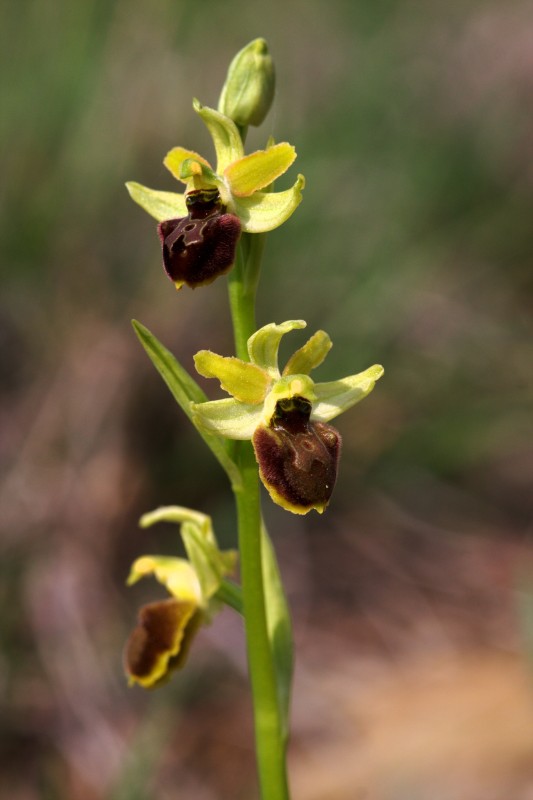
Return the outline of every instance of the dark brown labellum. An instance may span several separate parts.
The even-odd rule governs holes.
[[[199,614],[191,616],[192,604],[171,599],[149,603],[140,609],[137,626],[131,633],[124,651],[124,665],[127,673],[135,679],[147,686],[155,686],[167,679],[171,672],[183,666],[192,637],[198,626]],[[164,674],[158,678],[157,673],[162,658],[167,660]]]
[[[162,221],[157,228],[162,244],[164,266],[169,278],[180,288],[183,282],[193,288],[211,282],[231,268],[235,259],[236,246],[241,232],[240,220],[235,215],[226,213],[217,190],[198,190],[188,194],[186,198],[188,213],[186,217]]]
[[[297,396],[278,401],[270,426],[259,426],[253,435],[253,444],[262,480],[275,502],[294,512],[303,514],[314,508],[322,513],[329,501],[335,484],[342,438],[336,429],[327,424],[310,420],[312,405],[306,398]]]

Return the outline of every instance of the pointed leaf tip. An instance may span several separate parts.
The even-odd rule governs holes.
[[[217,436],[211,435],[197,425],[191,406],[192,402],[201,403],[206,400],[205,394],[196,382],[174,357],[157,339],[147,328],[134,319],[132,325],[141,343],[153,364],[167,385],[177,402],[188,417],[193,423],[206,443],[225,470],[233,486],[238,488],[242,482],[239,469],[229,454],[227,443]]]

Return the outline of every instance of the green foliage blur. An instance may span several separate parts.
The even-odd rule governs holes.
[[[526,542],[533,508],[533,206],[531,10],[526,0],[506,4],[476,0],[416,3],[412,0],[346,0],[245,3],[240,0],[24,0],[5,4],[0,12],[1,151],[0,216],[1,281],[0,308],[0,504],[2,509],[0,644],[0,690],[6,710],[0,720],[0,773],[5,765],[8,798],[207,797],[193,787],[184,794],[142,792],[157,759],[144,748],[134,770],[125,760],[149,729],[168,730],[168,702],[127,692],[121,682],[120,651],[144,588],[136,596],[121,589],[132,557],[175,546],[164,530],[155,542],[136,530],[137,516],[159,504],[183,503],[213,514],[222,546],[233,543],[233,515],[223,476],[171,400],[137,344],[128,320],[138,318],[192,371],[192,353],[205,347],[230,354],[232,345],[223,279],[205,289],[176,291],[163,273],[155,225],[126,195],[125,180],[172,191],[175,185],[161,163],[166,151],[179,144],[210,156],[210,139],[191,106],[193,96],[214,107],[231,57],[257,35],[266,37],[276,65],[277,91],[273,109],[261,129],[249,131],[248,150],[263,147],[269,135],[295,144],[299,156],[285,185],[301,171],[307,180],[303,203],[286,225],[269,236],[259,294],[258,323],[306,318],[310,332],[324,327],[335,346],[316,379],[329,380],[382,362],[386,374],[367,401],[339,420],[345,446],[338,484],[327,516],[297,520],[269,508],[275,538],[307,534],[306,560],[322,553],[321,529],[334,549],[338,530],[387,538],[424,528],[456,543],[464,536]],[[189,675],[165,697],[193,705],[200,679]],[[244,797],[251,766],[239,787],[225,774],[216,797]],[[300,343],[296,332],[286,344],[289,353]]]

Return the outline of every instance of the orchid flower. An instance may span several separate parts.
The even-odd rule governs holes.
[[[194,420],[206,430],[231,439],[251,439],[259,467],[260,477],[275,502],[294,513],[305,514],[313,508],[322,513],[329,502],[335,484],[342,437],[328,422],[360,401],[369,394],[384,371],[382,366],[374,365],[362,372],[336,381],[315,383],[309,373],[323,361],[333,344],[326,332],[319,330],[291,357],[281,374],[278,365],[278,351],[281,339],[288,331],[304,328],[307,324],[301,320],[292,320],[280,324],[270,323],[253,334],[248,341],[249,363],[234,357],[224,357],[203,349],[195,357],[196,370],[203,376],[216,378],[232,398],[192,404]]]
[[[296,157],[295,148],[288,143],[269,144],[267,148],[246,155],[238,127],[231,118],[213,109],[202,106],[196,99],[192,105],[207,127],[212,137],[217,160],[215,170],[203,156],[182,147],[175,147],[167,154],[163,162],[174,177],[186,186],[183,194],[153,190],[133,182],[127,184],[131,197],[159,222],[158,230],[162,245],[165,271],[178,289],[185,284],[194,287],[206,284],[230,270],[235,260],[236,246],[241,233],[264,233],[277,227],[288,219],[301,201],[305,181],[301,174],[290,189],[282,191],[268,191],[271,184],[291,166]]]
[[[141,556],[133,564],[127,582],[130,586],[142,578],[151,575],[168,590],[170,598],[149,603],[140,609],[137,625],[129,637],[124,654],[124,665],[131,684],[137,683],[145,688],[152,688],[166,681],[173,671],[184,665],[192,639],[200,626],[208,623],[219,606],[215,596],[225,576],[234,570],[237,554],[233,551],[219,551],[209,516],[177,505],[159,509],[141,517],[141,526],[146,527],[158,521],[178,522],[181,526],[181,533],[189,559],[152,555]]]

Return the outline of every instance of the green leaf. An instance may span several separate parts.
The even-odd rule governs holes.
[[[205,394],[189,374],[147,328],[137,321],[133,319],[132,324],[137,335],[147,354],[165,382],[179,405],[191,421],[226,472],[234,488],[238,488],[242,485],[242,481],[239,469],[230,456],[226,442],[218,436],[214,435],[199,427],[193,417],[191,404],[205,402],[207,398]]]
[[[289,610],[274,550],[266,529],[262,522],[261,529],[261,541],[262,567],[265,597],[267,624],[276,677],[280,715],[283,723],[285,736],[287,736],[289,725],[289,716],[293,670],[293,649],[292,628]]]

